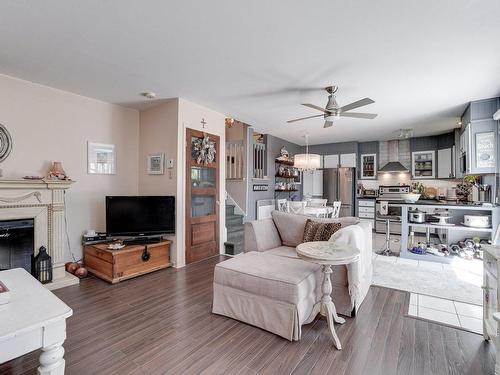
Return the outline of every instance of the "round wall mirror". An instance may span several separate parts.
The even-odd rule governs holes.
[[[0,125],[0,162],[4,161],[8,156],[10,154],[12,147],[12,140],[10,135],[6,128],[1,124]]]

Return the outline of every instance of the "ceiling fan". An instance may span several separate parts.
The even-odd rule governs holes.
[[[324,89],[329,93],[328,101],[325,108],[320,107],[309,103],[304,103],[301,105],[321,111],[323,114],[305,117],[287,121],[287,123],[291,123],[307,119],[321,117],[325,118],[324,128],[332,127],[334,118],[347,117],[365,119],[374,119],[378,114],[353,112],[347,112],[351,110],[374,103],[373,99],[365,98],[341,107],[340,108],[336,100],[335,95],[338,90],[338,86],[329,86]]]

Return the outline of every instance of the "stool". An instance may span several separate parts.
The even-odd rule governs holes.
[[[384,246],[377,254],[385,256],[389,256],[393,255],[393,253],[390,248],[390,223],[391,217],[385,216],[380,216],[378,217],[386,221],[386,233],[385,244]]]

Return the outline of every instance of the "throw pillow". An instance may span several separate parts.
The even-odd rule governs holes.
[[[324,223],[316,222],[312,220],[308,219],[305,226],[303,237],[303,242],[320,241],[328,241],[333,234],[338,231],[342,227],[341,223]]]

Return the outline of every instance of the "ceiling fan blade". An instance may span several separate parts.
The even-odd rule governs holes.
[[[325,115],[319,114],[321,115],[317,115],[305,117],[292,120],[288,120],[287,123],[291,123],[304,120],[312,118],[322,117]]]
[[[362,99],[344,106],[340,108],[341,112],[349,111],[350,110],[364,106],[370,104],[374,103],[375,102],[371,99],[369,98],[365,98],[363,99]]]
[[[332,126],[333,126],[333,122],[331,121],[325,121],[324,126],[324,128],[328,128]]]
[[[322,112],[326,112],[325,109],[315,105],[307,103],[302,103],[302,105],[310,108],[318,110]]]
[[[340,115],[340,116],[345,117],[360,118],[365,119],[373,119],[377,117],[377,114],[367,113],[346,112],[345,113],[341,112]]]

